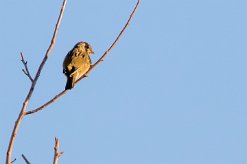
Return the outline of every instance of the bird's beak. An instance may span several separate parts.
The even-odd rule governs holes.
[[[91,50],[91,53],[94,54],[94,52],[95,51]]]

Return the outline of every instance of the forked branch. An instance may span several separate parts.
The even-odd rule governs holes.
[[[23,73],[29,78],[32,83],[33,81],[33,79],[30,73],[27,65],[27,61],[25,61],[24,57],[22,53],[23,52],[20,53],[21,57],[21,61],[23,64],[25,69],[22,69]]]
[[[67,1],[68,0],[64,0],[60,12],[59,17],[56,24],[51,42],[41,63],[33,80],[32,76],[31,76],[27,66],[27,62],[25,60],[23,55],[21,53],[21,60],[24,65],[25,69],[23,69],[23,71],[28,78],[29,78],[32,83],[32,84],[26,97],[20,112],[14,126],[10,139],[7,152],[6,159],[6,164],[11,164],[11,157],[15,140],[16,138],[17,132],[21,122],[24,117],[24,116],[35,113],[43,109],[58,99],[62,96],[67,92],[67,90],[63,90],[50,100],[49,101],[38,108],[27,112],[26,110],[33,92],[42,70],[54,46],[56,39],[56,37],[58,30],[62,17]],[[88,71],[84,76],[77,80],[76,84],[77,83],[89,74],[89,72],[97,66],[106,56],[112,49],[115,45],[124,32],[128,26],[140,2],[140,0],[138,0],[135,7],[130,16],[127,22],[115,40],[112,44],[108,49],[101,57]],[[55,146],[54,163],[57,163],[59,157],[61,156],[62,152],[59,152],[59,142],[57,138],[55,140]],[[26,162],[24,154],[22,157]]]
[[[87,76],[99,63],[103,61],[103,60],[106,56],[112,49],[115,46],[119,39],[127,28],[136,11],[137,7],[138,8],[140,1],[141,0],[138,0],[127,22],[121,31],[118,35],[117,37],[111,45],[107,50],[91,67],[83,76],[76,81],[76,83],[77,83]],[[67,92],[67,90],[63,90],[50,100],[41,106],[33,110],[26,112],[26,115],[29,115],[37,112],[42,110],[61,97]]]
[[[11,162],[11,157],[15,140],[17,133],[18,129],[23,118],[26,114],[26,110],[35,87],[42,70],[44,65],[46,62],[49,56],[51,51],[53,48],[55,43],[56,37],[58,30],[62,17],[66,4],[67,0],[64,0],[60,12],[59,17],[57,21],[56,26],[54,30],[53,36],[49,47],[47,50],[45,55],[39,67],[34,79],[32,80],[32,84],[26,97],[23,103],[23,105],[16,121],[11,135],[8,147],[6,158],[6,164],[10,164]],[[23,57],[23,60],[25,63],[24,59]]]

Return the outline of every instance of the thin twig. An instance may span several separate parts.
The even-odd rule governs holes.
[[[7,152],[6,159],[6,164],[10,164],[11,162],[11,157],[13,149],[14,143],[19,126],[22,120],[26,113],[26,111],[28,104],[33,92],[43,67],[50,54],[50,53],[54,46],[58,29],[66,4],[67,0],[64,0],[60,12],[59,17],[57,21],[56,27],[55,27],[52,39],[49,47],[46,52],[45,56],[41,63],[34,79],[33,80],[32,84],[23,104],[22,108],[16,121],[11,135]]]
[[[55,142],[54,153],[54,157],[53,164],[57,164],[58,162],[59,157],[64,153],[62,152],[60,152],[59,149],[60,144],[58,138],[55,138]]]
[[[127,22],[115,40],[105,53],[101,56],[101,59],[100,57],[96,63],[95,61],[95,65],[94,63],[89,70],[80,78],[75,82],[77,83],[84,78],[88,76],[87,75],[91,72],[91,70],[95,68],[95,66],[99,64],[106,56],[112,49],[115,45],[121,36],[127,28],[136,11],[136,9],[137,9],[140,2],[140,0],[137,1],[139,2],[137,2],[135,7],[132,12]],[[54,97],[50,100],[41,106],[33,110],[26,112],[26,115],[32,114],[42,110],[61,97],[68,91],[64,90],[59,93]]]
[[[15,162],[16,161],[16,157],[12,162],[11,160],[11,164]]]
[[[58,94],[53,98],[49,101],[38,108],[27,112],[26,111],[26,115],[32,114],[37,112],[43,109],[52,103],[65,94],[68,90],[64,90]]]
[[[27,164],[31,164],[27,158],[26,158],[24,154],[22,154],[22,157],[26,163]]]
[[[29,78],[32,83],[33,81],[33,79],[30,73],[27,65],[27,61],[25,61],[24,57],[22,53],[23,52],[20,53],[21,57],[21,61],[23,64],[25,68],[26,69],[22,69],[23,73]]]

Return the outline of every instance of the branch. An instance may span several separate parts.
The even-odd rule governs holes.
[[[31,164],[27,158],[26,158],[24,154],[22,154],[22,157],[26,163],[27,164]]]
[[[44,65],[45,65],[46,62],[49,56],[51,51],[53,48],[55,44],[57,34],[59,26],[61,21],[65,6],[67,2],[67,0],[64,0],[63,3],[62,8],[61,8],[59,17],[55,28],[51,42],[49,48],[48,48],[44,57],[39,67],[34,80],[34,83],[36,83],[36,82],[39,77]]]
[[[33,78],[32,78],[27,65],[27,60],[26,62],[23,55],[21,51],[20,55],[21,53],[21,61],[23,64],[25,68],[26,69],[22,69],[23,73],[29,78],[31,82],[33,82]]]
[[[12,162],[11,160],[11,164],[15,162],[16,161],[16,157]]]
[[[59,98],[65,94],[68,90],[64,90],[58,94],[53,98],[49,101],[38,108],[30,111],[26,112],[26,115],[32,114],[37,112],[43,109],[48,106],[52,103],[54,102]]]
[[[32,82],[32,84],[23,104],[22,108],[16,121],[11,135],[7,152],[6,159],[6,164],[10,164],[11,162],[11,157],[13,149],[14,143],[17,133],[19,126],[22,120],[26,113],[26,111],[28,104],[33,92],[43,67],[50,54],[50,53],[54,46],[58,29],[64,10],[67,0],[64,0],[60,12],[55,29],[53,35],[49,48],[47,50],[44,58],[40,65],[35,77]]]
[[[132,12],[127,22],[115,40],[105,53],[101,56],[101,59],[100,57],[96,63],[91,66],[91,67],[83,76],[79,78],[76,82],[77,83],[88,75],[95,67],[96,66],[101,62],[112,49],[115,45],[121,36],[127,28],[136,11],[136,9],[137,9],[140,2],[140,0],[138,0],[135,7]],[[43,105],[33,110],[26,112],[26,115],[32,114],[42,110],[46,107],[48,106],[55,101],[64,95],[68,90],[64,90],[59,93],[54,97]]]
[[[77,83],[84,78],[87,77],[87,76],[91,70],[101,62],[103,61],[107,54],[111,51],[118,41],[119,39],[127,28],[136,11],[136,9],[137,9],[140,2],[140,0],[138,0],[135,7],[132,12],[127,22],[117,37],[110,47],[109,47],[107,51],[105,51],[105,52],[97,62],[91,66],[91,67],[83,76],[79,78],[76,82]]]
[[[57,164],[58,162],[59,157],[63,154],[63,152],[59,152],[59,148],[60,144],[58,138],[55,137],[55,142],[54,153],[54,157],[53,164]]]

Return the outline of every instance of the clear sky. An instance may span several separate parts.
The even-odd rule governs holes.
[[[14,147],[12,159],[17,158],[15,163],[24,164],[21,154],[25,154],[30,161],[35,164],[52,163],[54,150],[54,136],[59,137],[61,148],[64,153],[59,160],[59,164],[215,164],[247,164],[247,35],[247,0],[142,0],[137,12],[125,34],[101,64],[96,67],[87,78],[83,80],[72,90],[44,110],[31,116],[25,117],[21,124]],[[23,66],[20,61],[20,52],[24,52],[31,74],[34,75],[49,44],[62,2],[62,0],[51,1],[25,0],[10,0],[0,2],[0,18],[1,75],[0,85],[2,89],[0,93],[1,98],[0,123],[0,163],[4,163],[10,135],[24,99],[30,87],[30,81],[22,72]],[[81,0],[68,0],[63,19],[58,34],[55,46],[43,70],[30,103],[28,110],[38,107],[47,101],[64,88],[67,79],[62,73],[62,64],[65,54],[79,41],[88,41],[96,52],[92,59],[95,63],[116,37],[128,18],[137,1],[131,0],[107,0],[103,1]]]

